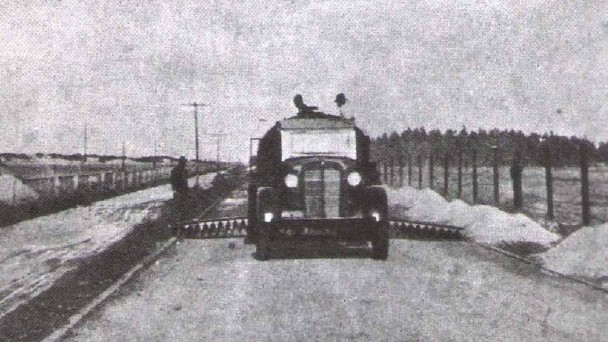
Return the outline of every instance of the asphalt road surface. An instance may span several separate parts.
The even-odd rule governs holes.
[[[244,245],[242,239],[186,240],[179,243],[68,335],[68,341],[382,341],[490,341],[608,341],[608,294],[575,282],[543,273],[532,266],[466,242],[391,240],[389,260],[383,262],[370,260],[368,245],[347,246],[330,243],[314,243],[278,246],[273,260],[262,262],[254,259],[254,246]],[[243,192],[238,193],[213,215],[221,215],[223,210],[234,214],[244,211]]]

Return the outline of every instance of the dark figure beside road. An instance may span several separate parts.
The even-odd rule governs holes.
[[[186,158],[182,156],[179,160],[177,166],[172,169],[171,173],[170,180],[174,194],[174,199],[183,199],[187,195],[188,191],[188,185],[187,181],[188,177],[188,173],[186,169]]]

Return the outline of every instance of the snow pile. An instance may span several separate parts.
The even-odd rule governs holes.
[[[0,167],[0,202],[7,204],[15,204],[32,200],[38,198],[38,193],[25,184],[19,179]]]
[[[555,247],[544,253],[536,255],[547,267],[555,271],[566,274],[576,276],[595,279],[608,278],[608,223],[590,227],[584,227],[575,232]],[[608,288],[608,281],[604,282],[603,287]]]
[[[454,200],[449,202],[435,192],[429,189],[420,190],[409,187],[398,189],[387,188],[387,192],[389,204],[405,207],[404,217],[413,220],[447,224],[466,228],[464,234],[478,242],[493,244],[524,242],[536,243],[545,247],[549,247],[560,239],[559,235],[549,232],[531,219],[521,214],[511,214],[503,212],[494,207],[482,205],[470,205],[460,200]]]

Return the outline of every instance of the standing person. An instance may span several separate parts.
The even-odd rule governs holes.
[[[345,117],[342,106],[343,107],[344,106],[347,100],[344,94],[342,93],[338,93],[340,94],[337,94],[335,101],[334,101],[338,107],[339,111],[339,116],[343,118]]]
[[[184,199],[188,192],[188,185],[187,181],[188,177],[188,173],[186,169],[186,159],[183,155],[179,159],[177,166],[174,167],[171,172],[170,180],[174,194],[174,199]]]

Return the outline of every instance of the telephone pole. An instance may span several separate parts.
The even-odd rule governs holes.
[[[194,103],[182,104],[182,106],[185,106],[194,107],[195,132],[195,144],[196,158],[196,162],[200,162],[199,149],[199,142],[198,121],[198,107],[209,106],[208,104],[202,103],[192,102]]]
[[[123,173],[125,170],[126,152],[126,148],[125,141],[123,138],[122,145],[122,156],[121,161],[122,159],[121,165]]]
[[[224,133],[219,133],[217,134],[208,134],[209,136],[218,138],[217,139],[217,151],[216,160],[217,168],[219,171],[220,165],[220,151],[222,140],[223,137],[229,135]]]
[[[83,161],[86,162],[87,160],[87,123],[85,120],[84,127],[84,146],[83,157]]]

